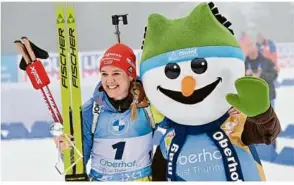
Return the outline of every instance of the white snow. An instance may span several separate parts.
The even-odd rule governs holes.
[[[277,165],[277,164],[267,162],[263,161],[262,160],[262,165],[263,165],[267,181],[294,181],[294,175],[293,177],[294,171],[294,166]]]

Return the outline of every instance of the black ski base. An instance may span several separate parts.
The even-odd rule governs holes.
[[[87,174],[76,174],[72,175],[65,175],[65,181],[89,181],[88,176]]]

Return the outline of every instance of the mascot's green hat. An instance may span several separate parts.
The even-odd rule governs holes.
[[[237,40],[233,34],[232,35],[233,31],[228,27],[232,24],[227,21],[225,17],[221,16],[216,8],[213,3],[200,3],[188,16],[181,18],[172,20],[158,14],[154,14],[150,15],[148,19],[148,23],[146,31],[144,35],[145,39],[143,42],[143,48],[141,62],[143,62],[150,58],[157,56],[164,53],[172,51],[186,48],[190,48],[210,46],[230,46],[240,48]]]

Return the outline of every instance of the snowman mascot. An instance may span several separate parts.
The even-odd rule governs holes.
[[[147,27],[144,36],[142,55],[140,66],[140,74],[146,94],[153,107],[162,117],[161,122],[168,123],[169,127],[161,140],[153,161],[153,180],[158,181],[168,180],[173,181],[265,181],[265,175],[261,163],[253,144],[262,143],[268,144],[272,143],[280,132],[280,123],[270,103],[268,85],[264,80],[254,77],[245,77],[244,55],[230,27],[231,23],[219,13],[213,3],[200,3],[188,16],[177,19],[169,19],[159,14],[149,15]],[[227,111],[233,106],[241,113],[230,117]]]

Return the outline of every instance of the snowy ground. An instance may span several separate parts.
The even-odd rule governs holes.
[[[51,139],[45,139],[31,140],[28,139],[24,140],[11,140],[1,141],[1,176],[3,181],[63,181],[63,177],[59,175],[54,166],[58,158],[54,143]],[[278,98],[276,104],[276,112],[280,119],[283,132],[289,123],[294,123],[293,109],[294,101],[293,95],[294,93],[294,87],[277,88],[278,94]],[[294,166],[285,166],[263,161],[263,164],[268,181],[294,181]],[[284,138],[278,138],[277,145],[277,150],[278,154],[284,147],[294,148],[294,139]]]

